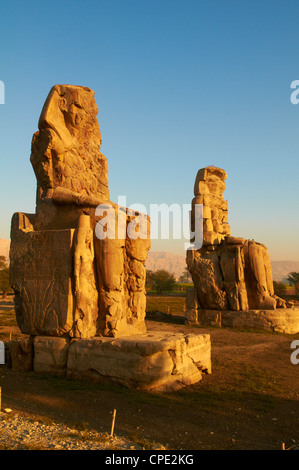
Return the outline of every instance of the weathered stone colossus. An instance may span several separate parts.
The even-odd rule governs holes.
[[[94,98],[94,92],[87,88],[65,85],[57,85],[52,88],[43,108],[39,122],[39,131],[33,135],[31,160],[37,180],[36,214],[14,213],[11,226],[10,276],[15,295],[16,317],[21,330],[28,338],[9,341],[7,345],[10,365],[13,369],[100,381],[104,378],[139,389],[174,390],[202,379],[202,373],[211,373],[211,344],[209,335],[168,334],[164,332],[146,332],[145,319],[146,298],[145,293],[145,263],[150,245],[150,221],[148,216],[121,207],[110,201],[108,186],[108,167],[106,157],[100,152],[101,136],[97,118],[98,111]]]
[[[194,197],[192,201],[192,209],[191,228],[193,232],[195,228],[195,207],[197,204],[203,206],[202,210],[203,224],[203,246],[218,244],[230,233],[230,228],[227,222],[228,220],[228,203],[223,197],[223,193],[226,188],[225,180],[227,176],[225,171],[219,168],[213,167],[209,167],[198,170],[194,186]]]
[[[191,230],[194,230],[196,221],[195,204],[202,204],[203,230],[203,244],[201,248],[187,251],[186,261],[194,283],[195,290],[188,292],[186,317],[189,322],[197,322],[199,317],[205,310],[224,311],[246,311],[250,309],[259,309],[272,310],[278,307],[287,307],[286,302],[274,295],[271,265],[267,248],[263,244],[230,235],[230,228],[227,223],[228,217],[228,205],[223,196],[227,175],[224,170],[211,166],[198,171],[196,178],[194,190],[194,198],[192,202]]]
[[[110,201],[108,185],[108,165],[106,157],[100,151],[102,139],[97,118],[98,109],[94,97],[94,92],[88,88],[68,85],[56,85],[51,90],[44,105],[39,121],[39,131],[34,134],[30,159],[37,179],[36,214],[15,213],[12,217],[10,262],[11,284],[15,293],[16,316],[22,333],[33,335],[46,335],[87,338],[99,335],[115,337],[145,332],[145,262],[150,245],[150,222],[148,217],[143,217],[146,227],[146,236],[138,239],[138,227],[135,216]],[[116,229],[114,239],[95,237],[97,224],[103,225],[108,212],[113,215],[116,228],[122,222],[122,231]],[[134,222],[136,226],[136,238],[128,238],[126,230]],[[98,211],[97,206],[107,204],[107,211]]]

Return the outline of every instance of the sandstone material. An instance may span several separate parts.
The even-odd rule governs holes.
[[[97,287],[97,279],[95,265],[94,235],[90,223],[90,218],[86,215],[81,215],[79,219],[78,226],[74,233],[73,250],[73,258],[70,264],[74,268],[71,277],[73,297],[73,323],[71,336],[78,337],[91,337],[95,335],[97,330],[98,310],[98,305],[99,299]]]
[[[192,325],[193,324],[199,324],[198,319],[198,314],[199,310],[195,308],[187,308],[185,312],[185,316],[186,324]]]
[[[15,293],[15,304],[16,318],[23,334],[65,334],[71,331],[73,322],[73,311],[71,289],[72,266],[71,257],[74,230],[54,231],[34,231],[28,222],[26,229],[22,227],[22,222],[27,219],[25,214],[16,213],[13,217],[12,224],[12,239],[10,256],[11,260],[10,273],[10,280]]]
[[[189,309],[196,309],[200,308],[200,307],[197,294],[197,290],[194,288],[188,288],[186,291],[186,307]]]
[[[21,223],[27,218],[24,214],[15,213],[13,217],[12,226],[12,233],[10,279],[15,293],[15,305],[16,317],[22,333],[36,335],[64,335],[84,337],[92,337],[96,332],[97,311],[98,307],[97,292],[95,284],[94,257],[92,240],[94,236],[90,228],[86,233],[80,226],[78,229],[34,231],[28,222],[26,229]]]
[[[162,332],[154,332],[149,334],[114,338],[97,337],[90,339],[77,339],[69,340],[65,338],[38,336],[34,338],[34,360],[33,371],[39,374],[48,374],[60,376],[66,375],[68,379],[88,380],[93,382],[110,381],[141,390],[166,391],[174,391],[201,380],[204,373],[211,374],[211,344],[209,335],[182,334],[184,333],[173,334]]]
[[[69,340],[66,338],[40,336],[36,336],[33,343],[34,347],[34,354],[33,369],[35,373],[42,374],[47,374],[59,376],[64,376],[66,373],[67,360],[69,347]]]
[[[124,211],[113,204],[115,223],[115,239],[106,238],[102,239],[96,237],[94,241],[99,295],[99,310],[97,326],[97,335],[117,337],[131,335],[142,334],[146,333],[145,320],[146,297],[145,286],[146,274],[145,263],[150,245],[150,221],[147,216],[143,218],[143,238],[138,238],[138,231],[135,239],[128,238],[119,230]],[[125,233],[128,233],[128,227],[132,222],[133,218],[130,213],[126,213],[124,221],[125,227]],[[101,224],[102,218],[95,216],[94,225]]]
[[[110,201],[108,185],[108,165],[106,157],[100,151],[102,140],[97,117],[98,110],[94,97],[94,92],[88,88],[68,85],[56,85],[51,89],[42,111],[39,122],[39,131],[34,134],[30,159],[37,179],[36,214],[15,213],[12,219],[11,230],[10,272],[12,286],[14,290],[17,320],[22,333],[32,335],[61,336],[81,338],[92,338],[95,334],[114,337],[145,333],[145,263],[150,245],[150,221],[148,217],[121,207]],[[116,232],[113,237],[113,227],[108,227],[107,212],[98,208],[110,208],[108,219],[114,218]],[[97,235],[101,228],[106,234],[102,238]]]
[[[211,373],[211,348],[209,335],[193,335],[157,333],[152,333],[142,336],[133,336],[114,339],[102,338],[96,338],[88,340],[72,340],[70,344],[67,367],[67,377],[77,379],[88,379],[96,382],[101,380],[108,379],[120,384],[142,390],[169,391],[174,391],[182,387],[200,381],[203,373]]]
[[[272,310],[285,307],[286,303],[281,299],[274,295],[271,265],[268,251],[265,245],[251,240],[231,236],[228,221],[228,205],[221,194],[225,188],[226,171],[215,167],[207,167],[198,171],[194,188],[195,197],[192,202],[191,221],[191,232],[196,225],[196,219],[195,204],[203,204],[203,245],[198,249],[188,250],[186,258],[187,265],[192,277],[197,294],[198,301],[202,309],[218,310],[245,311],[252,309]],[[193,312],[194,306],[187,306],[186,317],[187,321],[192,322],[194,318],[200,319],[200,314]],[[215,319],[217,325],[221,320]]]
[[[267,310],[243,312],[233,320],[232,326],[235,328],[248,329],[264,329],[279,333],[290,334],[295,334],[299,332],[299,309],[286,309],[281,308],[271,311]],[[223,320],[226,324],[226,319]]]
[[[100,152],[102,139],[97,118],[98,109],[94,97],[94,92],[88,88],[68,85],[55,85],[51,90],[44,105],[39,121],[39,131],[34,134],[32,142],[31,161],[37,180],[37,228],[72,228],[65,226],[65,221],[59,216],[61,211],[57,204],[68,205],[68,212],[72,212],[69,217],[69,221],[76,218],[76,209],[71,206],[96,206],[102,202],[109,200],[108,179],[108,165],[106,157]],[[91,204],[90,198],[94,200],[94,204]]]
[[[192,200],[191,223],[191,231],[195,232],[196,220],[195,204],[203,204],[203,245],[218,245],[226,236],[230,234],[230,228],[227,222],[227,214],[228,206],[227,201],[224,200],[223,193],[226,187],[225,180],[227,177],[226,171],[216,167],[207,167],[198,171],[195,182],[194,189],[194,199]],[[193,237],[190,242],[194,241]]]
[[[242,329],[265,330],[279,333],[290,334],[295,334],[299,332],[299,308],[280,308],[273,310],[256,310],[238,311],[224,310],[224,311],[208,309],[200,309],[196,310],[196,314],[193,318],[188,315],[188,309],[186,312],[186,324],[203,326],[232,327],[238,329]]]
[[[16,339],[6,342],[6,346],[8,350],[8,359],[7,363],[9,367],[18,372],[29,372],[33,370],[33,340],[32,336],[27,338]]]

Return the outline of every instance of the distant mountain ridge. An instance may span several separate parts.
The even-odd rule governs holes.
[[[272,271],[273,280],[277,281],[281,281],[285,280],[289,273],[294,272],[299,272],[299,261],[292,261],[286,260],[288,261],[271,261]]]
[[[175,274],[176,277],[178,277],[185,271],[186,265],[185,256],[181,255],[177,255],[172,253],[166,252],[154,252],[150,251],[146,263],[146,269],[154,271],[160,269],[164,269]],[[278,281],[283,281],[287,276],[291,272],[299,272],[299,261],[293,261],[287,260],[285,261],[271,261],[272,271],[273,280]]]
[[[155,271],[160,269],[164,269],[174,274],[177,279],[184,273],[186,266],[185,256],[167,252],[149,251],[147,260],[145,264],[147,270]],[[284,280],[290,272],[299,272],[299,261],[293,261],[287,260],[285,261],[271,261],[273,280],[278,281]],[[0,239],[0,255],[5,256],[9,262],[9,256],[10,240]]]
[[[174,274],[178,279],[182,275],[187,266],[186,263],[185,256],[172,253],[168,252],[155,252],[149,251],[147,259],[145,265],[147,270],[155,271],[163,269]]]

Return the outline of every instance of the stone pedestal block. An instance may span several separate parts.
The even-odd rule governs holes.
[[[33,338],[29,337],[25,338],[11,340],[6,343],[6,347],[8,352],[7,357],[7,365],[15,371],[20,372],[29,372],[33,370]]]
[[[35,337],[34,342],[34,372],[61,375],[65,375],[70,379],[89,380],[95,382],[110,381],[140,390],[173,391],[201,380],[204,373],[211,373],[211,344],[209,335],[170,334],[162,332],[155,332],[142,335],[114,338],[97,337],[90,339],[74,339],[70,341],[64,338],[46,337]]]
[[[204,309],[200,309],[192,311],[188,309],[185,314],[186,324],[191,325],[225,327],[231,327],[241,329],[264,330],[287,334],[294,334],[299,333],[299,308],[280,308],[282,309],[270,310],[258,310],[236,311]],[[190,312],[194,313],[192,316]]]
[[[38,336],[34,338],[34,354],[33,371],[39,374],[46,374],[60,376],[66,375],[66,370],[69,347],[69,340],[66,338],[54,337]]]

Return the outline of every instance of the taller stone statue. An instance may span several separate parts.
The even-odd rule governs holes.
[[[231,236],[228,222],[228,204],[222,195],[226,187],[225,182],[227,175],[225,170],[211,166],[199,170],[196,177],[194,189],[194,197],[192,201],[191,231],[193,231],[196,224],[196,205],[202,205],[201,215],[203,223],[202,246],[197,249],[191,249],[187,251],[186,262],[196,288],[188,293],[186,317],[191,322],[204,323],[205,319],[199,317],[207,315],[206,311],[246,311],[251,309],[258,310],[272,310],[287,307],[286,302],[274,294],[271,265],[269,255],[266,246],[255,241]]]
[[[39,131],[34,134],[30,159],[37,179],[36,214],[14,213],[11,226],[11,284],[15,293],[16,317],[22,333],[33,335],[46,335],[87,338],[97,335],[117,337],[145,333],[145,281],[146,271],[144,265],[150,245],[150,222],[147,216],[141,217],[146,227],[143,237],[138,236],[138,218],[141,214],[135,214],[111,202],[109,196],[107,158],[100,152],[102,140],[97,117],[98,111],[93,91],[86,87],[63,85],[56,85],[51,90],[43,107],[39,121]],[[128,237],[126,228],[134,222],[136,229],[135,236]],[[104,225],[112,217],[116,231]],[[101,229],[102,236],[96,237],[97,227]]]

